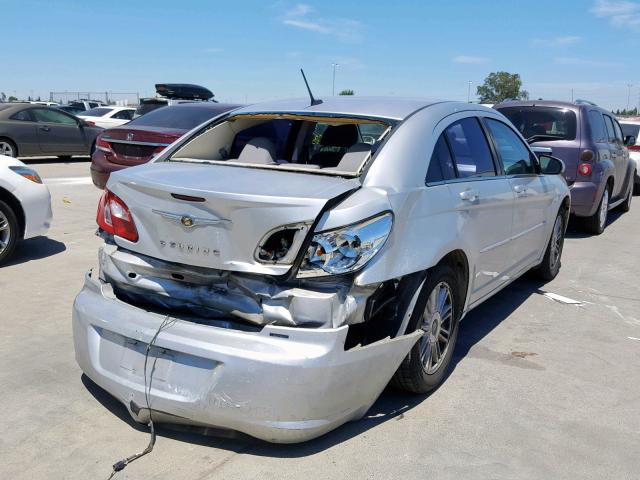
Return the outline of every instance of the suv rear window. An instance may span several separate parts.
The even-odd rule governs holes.
[[[621,127],[625,138],[629,136],[631,136],[638,138],[640,131],[640,124],[621,123]]]
[[[576,137],[577,122],[575,113],[571,110],[555,107],[531,106],[515,107],[502,107],[498,109],[501,113],[505,115],[528,141],[574,140]]]

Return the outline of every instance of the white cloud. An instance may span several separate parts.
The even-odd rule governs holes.
[[[582,37],[576,36],[559,36],[561,37],[541,38],[536,38],[532,40],[532,44],[536,46],[549,47],[563,47],[571,45],[578,43],[582,41]]]
[[[640,29],[640,3],[624,0],[598,0],[590,11],[598,17],[608,19],[612,26],[621,27]]]
[[[282,23],[288,26],[327,35],[332,35],[340,40],[350,42],[359,42],[362,38],[361,33],[362,25],[359,21],[342,18],[322,18],[315,15],[315,9],[309,5],[305,4],[297,4],[285,12],[281,19]]]
[[[485,57],[475,56],[464,55],[460,55],[452,58],[451,60],[453,63],[477,65],[489,63],[490,59]]]
[[[591,59],[587,59],[572,57],[558,57],[554,59],[554,63],[561,65],[575,66],[596,67],[619,67],[623,65],[621,63],[601,61]]]

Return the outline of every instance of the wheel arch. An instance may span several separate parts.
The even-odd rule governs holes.
[[[19,156],[19,150],[17,142],[12,138],[10,136],[3,133],[0,133],[0,140],[7,140],[12,143],[15,148],[16,158]]]
[[[468,257],[462,249],[456,249],[447,253],[438,261],[436,265],[449,265],[455,272],[458,279],[458,286],[460,294],[463,297],[458,299],[459,304],[463,306],[463,313],[466,309],[466,302],[469,297],[469,292],[471,288]]]
[[[20,229],[20,233],[19,238],[23,238],[25,232],[26,222],[25,214],[21,204],[17,198],[11,193],[7,190],[0,186],[0,199],[9,205],[13,210],[17,217]]]

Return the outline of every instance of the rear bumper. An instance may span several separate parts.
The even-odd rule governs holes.
[[[599,200],[604,186],[593,182],[575,182],[570,186],[571,198],[571,213],[577,216],[586,217],[593,215],[597,209]]]
[[[348,327],[324,329],[266,326],[260,332],[244,332],[178,320],[159,334],[150,352],[148,370],[156,363],[149,398],[154,421],[208,426],[239,431],[267,441],[282,443],[302,442],[319,436],[346,422],[363,416],[382,391],[403,359],[422,334],[418,332],[345,351],[344,344]],[[73,329],[76,359],[85,374],[124,404],[136,421],[147,422],[149,414],[145,402],[144,360],[146,347],[165,318],[116,300],[110,286],[89,275],[73,306]]]

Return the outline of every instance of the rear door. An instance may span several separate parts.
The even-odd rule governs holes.
[[[625,154],[622,139],[618,140],[614,125],[614,121],[610,116],[605,114],[604,118],[608,139],[609,149],[612,160],[615,166],[614,182],[614,186],[612,194],[612,198],[615,199],[619,198],[624,181],[625,169]]]
[[[519,270],[532,264],[540,258],[546,246],[548,228],[546,223],[551,219],[555,219],[555,212],[551,212],[551,208],[554,197],[554,191],[548,178],[541,174],[537,159],[516,133],[506,124],[498,120],[485,117],[484,122],[493,141],[497,155],[501,161],[503,172],[509,182],[515,197],[510,252],[514,267]]]
[[[470,303],[479,300],[508,280],[511,263],[509,252],[509,242],[511,234],[514,199],[514,193],[508,180],[498,174],[488,141],[478,118],[468,117],[454,122],[447,126],[442,134],[449,150],[456,178],[448,183],[456,209],[460,214],[460,233],[465,236],[466,243],[473,246],[475,259],[471,263],[473,269],[470,273],[472,280]]]
[[[56,109],[50,108],[38,108],[31,111],[37,123],[38,139],[42,153],[62,154],[87,153],[88,148],[85,142],[85,137],[84,132],[74,117]]]

